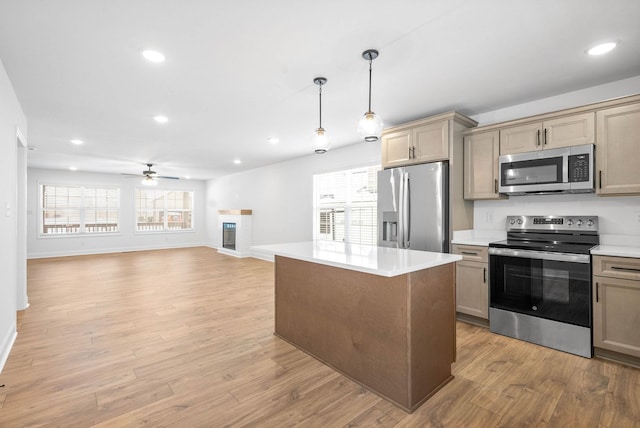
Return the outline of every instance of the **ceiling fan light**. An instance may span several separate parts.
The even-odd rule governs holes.
[[[148,175],[141,181],[141,185],[142,184],[146,186],[155,186],[157,185],[157,181],[152,177]]]
[[[379,140],[383,129],[383,122],[380,116],[375,114],[374,112],[368,111],[363,116],[360,120],[358,124],[358,135],[362,138],[367,142],[375,142]]]

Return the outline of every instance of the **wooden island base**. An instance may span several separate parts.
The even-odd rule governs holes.
[[[275,334],[408,412],[412,412],[444,385],[452,379],[451,366],[455,359],[455,264],[450,263],[405,274],[388,277],[279,256],[275,256]]]

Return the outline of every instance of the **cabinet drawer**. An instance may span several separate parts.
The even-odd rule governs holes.
[[[452,247],[452,251],[454,254],[458,254],[462,256],[464,261],[474,261],[484,263],[488,263],[488,248],[482,246],[466,245],[454,244]]]
[[[593,275],[625,279],[640,280],[640,259],[634,258],[607,256],[593,256]]]

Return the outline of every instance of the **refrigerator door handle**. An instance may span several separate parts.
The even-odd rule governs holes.
[[[404,186],[404,197],[403,201],[404,207],[404,224],[405,226],[403,231],[404,235],[403,239],[404,243],[404,248],[410,248],[411,219],[410,210],[410,186],[409,173],[405,173],[403,176]]]
[[[398,219],[397,242],[397,248],[405,248],[404,235],[405,224],[404,211],[404,196],[405,192],[404,185],[404,172],[400,170],[400,177],[398,191]]]

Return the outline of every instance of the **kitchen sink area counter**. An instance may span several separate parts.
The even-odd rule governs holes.
[[[254,246],[254,250],[275,255],[275,335],[314,357],[337,371],[409,412],[414,410],[452,379],[451,366],[455,359],[455,262],[462,259],[460,255],[320,241]]]

